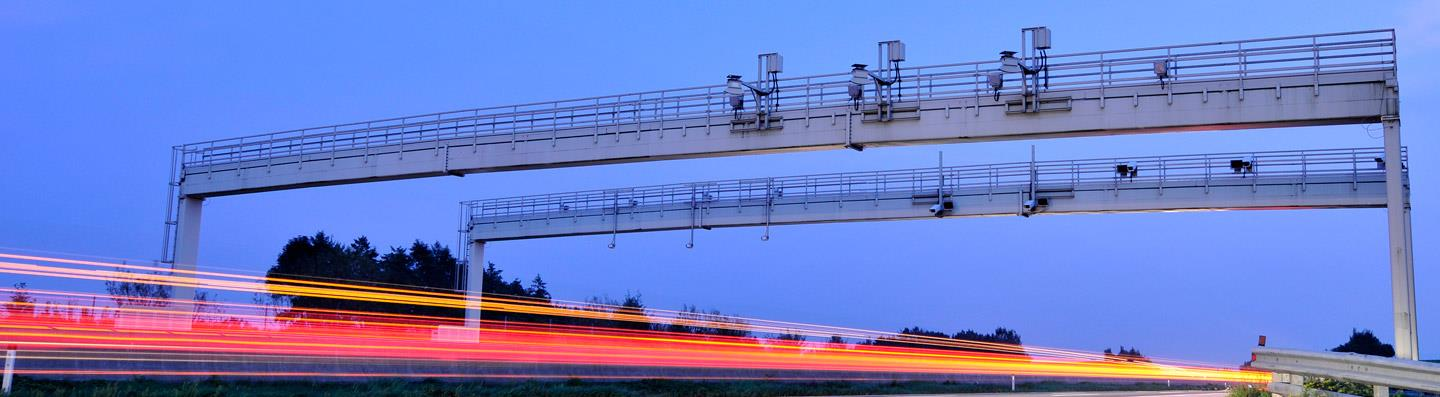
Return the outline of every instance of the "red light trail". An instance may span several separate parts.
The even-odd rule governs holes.
[[[997,375],[1115,379],[1153,379],[1259,383],[1268,382],[1270,374],[1174,360],[1120,361],[1093,352],[904,335],[861,329],[748,318],[728,318],[654,309],[636,310],[585,302],[559,301],[544,302],[489,294],[480,303],[484,311],[614,322],[665,324],[742,331],[758,336],[742,337],[590,326],[483,320],[477,337],[461,341],[436,337],[438,329],[459,327],[459,319],[369,312],[298,308],[286,308],[306,315],[279,319],[272,305],[140,298],[141,307],[110,305],[110,295],[78,291],[26,290],[38,303],[10,302],[0,326],[0,343],[16,346],[32,362],[16,372],[23,375],[304,377],[556,378],[787,379],[799,380],[892,379],[896,376]],[[214,272],[179,272],[148,266],[0,253],[0,273],[72,280],[129,282],[250,293],[267,293],[465,309],[470,297],[458,292],[417,291],[395,287]],[[782,334],[859,341],[887,340],[904,342],[904,347],[859,343],[829,343],[775,340],[762,336]],[[177,317],[166,305],[201,307],[190,327],[170,327]],[[0,293],[15,294],[19,289],[0,288]]]

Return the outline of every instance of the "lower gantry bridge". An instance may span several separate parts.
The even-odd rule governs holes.
[[[718,227],[765,226],[762,238],[768,239],[770,225],[1016,215],[1263,209],[1378,208],[1386,206],[1384,148],[1346,149],[1232,153],[1022,162],[699,182],[501,198],[462,202],[464,239],[471,242],[688,229],[694,244],[694,230]]]

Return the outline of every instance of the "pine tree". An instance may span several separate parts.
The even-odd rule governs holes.
[[[532,280],[530,286],[527,290],[526,295],[532,298],[549,302],[551,298],[551,294],[547,291],[547,284],[538,273]]]

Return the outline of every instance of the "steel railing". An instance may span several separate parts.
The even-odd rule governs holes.
[[[585,211],[605,213],[630,213],[677,208],[758,205],[787,199],[793,201],[822,197],[861,200],[865,197],[891,197],[986,192],[1012,193],[1018,191],[1088,187],[1121,188],[1144,186],[1162,189],[1174,185],[1201,186],[1255,182],[1265,177],[1289,177],[1298,182],[1302,191],[1312,178],[1324,177],[1331,182],[1338,176],[1349,176],[1357,184],[1361,177],[1384,173],[1384,148],[1354,148],[1347,149],[1247,152],[1023,162],[992,164],[711,181],[498,198],[462,202],[462,220],[470,225],[500,221],[523,221],[556,218]],[[1409,154],[1402,150],[1402,164]]]
[[[1288,396],[1297,397],[1316,394],[1303,387],[1303,381],[1291,383],[1287,381],[1301,380],[1289,378],[1294,375],[1326,378],[1361,383],[1367,385],[1440,394],[1440,364],[1351,353],[1319,352],[1259,347],[1253,350],[1255,359],[1252,365],[1256,368],[1272,371],[1277,375],[1270,391]]]
[[[472,145],[480,145],[480,137],[509,137],[511,142],[548,137],[557,140],[559,132],[590,128],[595,138],[620,139],[620,134],[639,131],[643,123],[723,123],[732,116],[722,84],[605,96],[470,109],[277,132],[175,146],[182,168],[284,158],[348,151],[361,151],[368,155],[403,151],[406,146],[453,144],[456,140],[473,139]],[[1162,84],[1152,69],[1156,61],[1168,61],[1173,68],[1163,83],[1215,80],[1238,80],[1243,88],[1246,79],[1283,76],[1312,76],[1317,92],[1321,74],[1395,67],[1394,30],[1363,31],[1050,55],[1049,79],[1044,91],[1127,87]],[[902,68],[894,102],[912,102],[973,97],[992,95],[985,76],[999,67],[997,60]],[[777,111],[807,111],[849,106],[848,72],[781,79]],[[1020,94],[1019,75],[1010,74],[1001,95]],[[864,97],[873,102],[876,98],[873,83]],[[746,96],[746,109],[755,109],[752,97]]]

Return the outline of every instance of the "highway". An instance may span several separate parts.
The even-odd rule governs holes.
[[[916,397],[1223,397],[1228,393],[1224,391],[1185,391],[1151,391],[1129,392],[1044,392],[1022,393],[970,393],[948,394],[920,394],[886,395],[848,396],[849,397],[886,397],[893,396]]]

